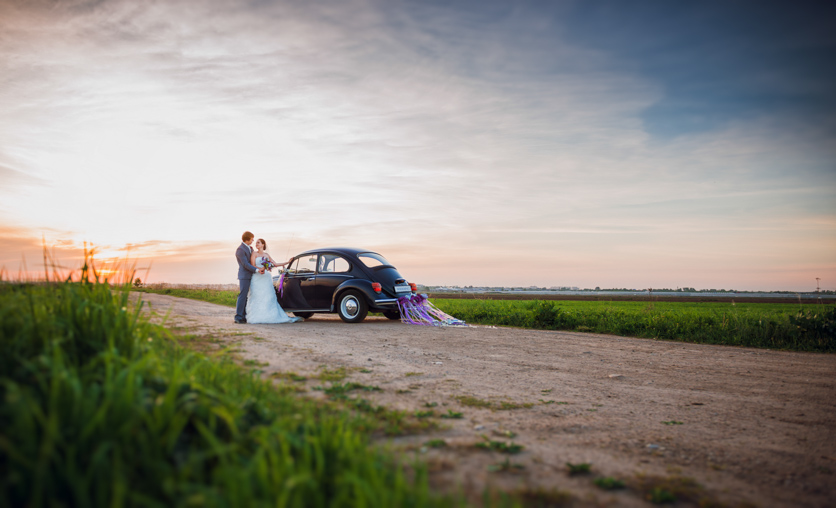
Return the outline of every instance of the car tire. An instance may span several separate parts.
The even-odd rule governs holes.
[[[293,312],[294,316],[303,318],[304,319],[308,319],[313,316],[314,312]]]
[[[342,320],[347,323],[358,323],[364,320],[368,312],[368,305],[363,295],[357,291],[350,290],[340,295],[337,305],[337,313]]]
[[[384,311],[383,314],[385,317],[391,320],[399,320],[401,319],[401,315],[399,311],[397,310],[392,310],[388,311]]]

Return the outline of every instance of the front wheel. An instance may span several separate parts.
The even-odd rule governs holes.
[[[356,291],[351,290],[342,294],[339,299],[337,307],[337,312],[342,320],[347,323],[358,323],[364,320],[368,311],[368,306],[363,295]]]
[[[389,311],[384,311],[383,314],[385,317],[391,320],[400,320],[401,318],[400,312],[397,310],[391,310]]]

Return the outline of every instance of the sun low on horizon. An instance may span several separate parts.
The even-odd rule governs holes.
[[[87,248],[104,264],[128,260],[151,282],[219,284],[236,283],[235,251],[245,230],[265,239],[274,258],[282,260],[307,249],[332,246],[362,247],[386,256],[409,280],[426,285],[666,288],[680,287],[804,291],[836,288],[836,69],[836,38],[828,25],[836,9],[822,2],[702,2],[690,5],[653,2],[431,2],[351,0],[301,4],[285,1],[138,3],[127,0],[10,1],[0,3],[0,267],[5,277],[36,277],[43,272],[44,249],[63,266],[79,266]]]

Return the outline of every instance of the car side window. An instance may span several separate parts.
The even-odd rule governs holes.
[[[300,274],[305,273],[315,273],[317,266],[317,254],[301,256],[298,259],[298,264],[296,272]]]
[[[287,273],[296,273],[298,269],[299,259],[297,258],[291,261],[286,270]]]
[[[324,254],[319,256],[319,266],[318,273],[344,273],[350,271],[350,265],[346,259],[340,256],[331,254]]]

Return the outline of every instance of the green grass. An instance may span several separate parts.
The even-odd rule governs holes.
[[[509,454],[516,454],[521,452],[524,448],[524,446],[508,441],[509,442],[491,440],[488,436],[483,435],[482,437],[484,441],[476,443],[474,446],[478,448]]]
[[[568,462],[566,463],[568,474],[571,475],[581,475],[590,473],[591,469],[591,464],[587,463],[572,464]]]
[[[604,490],[616,490],[625,488],[625,484],[624,482],[613,477],[598,477],[593,480],[593,483],[600,488]]]
[[[148,323],[139,309],[129,306],[128,292],[97,283],[10,284],[0,282],[0,495],[1,506],[409,506],[454,506],[462,501],[429,494],[426,468],[418,463],[407,465],[370,442],[379,427],[368,415],[337,403],[298,397],[292,387],[275,386],[224,356],[208,357],[180,347],[166,328]],[[363,390],[370,387],[341,385],[343,389]]]
[[[834,305],[810,304],[736,303],[643,302],[537,301],[438,299],[432,301],[441,310],[473,324],[494,325],[553,330],[572,330],[679,341],[804,351],[836,352],[836,309]]]
[[[130,288],[134,291],[160,294],[193,299],[232,307],[236,306],[237,299],[239,292],[235,290],[192,289],[154,288],[148,286],[140,288]]]

